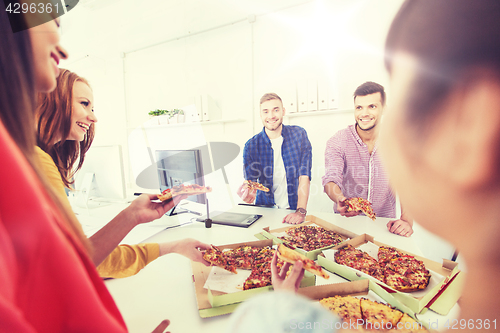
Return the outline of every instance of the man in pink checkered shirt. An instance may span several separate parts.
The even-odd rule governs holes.
[[[385,94],[384,87],[374,82],[365,82],[354,91],[355,123],[340,131],[328,140],[325,155],[325,176],[321,179],[325,192],[334,203],[334,211],[348,217],[360,214],[359,212],[347,212],[347,207],[343,202],[346,198],[359,197],[366,199],[371,202],[374,211],[378,217],[396,218],[396,199],[378,153],[377,141],[380,127],[379,123],[385,104]],[[413,233],[413,221],[404,211],[401,206],[402,213],[400,219],[388,221],[387,228],[393,233],[408,237]]]

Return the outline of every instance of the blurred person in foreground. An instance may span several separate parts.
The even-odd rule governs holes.
[[[460,318],[466,322],[469,330],[495,331],[500,307],[500,292],[497,288],[497,276],[500,272],[500,261],[496,257],[500,250],[498,239],[500,233],[500,110],[500,0],[471,1],[467,0],[447,0],[433,1],[409,0],[403,4],[392,24],[386,41],[386,66],[390,74],[393,99],[392,107],[387,110],[380,141],[383,158],[391,181],[411,215],[426,228],[449,241],[458,248],[467,265],[466,281],[460,303]],[[256,298],[251,300],[255,306],[238,309],[233,316],[251,316],[255,312],[274,312],[281,315],[284,324],[295,318],[274,308],[279,305],[271,302],[263,303]],[[272,325],[273,318],[270,313],[259,325]],[[289,325],[278,328],[275,332],[293,331]],[[289,285],[294,283],[298,275],[291,275]],[[308,312],[313,305],[304,305]]]

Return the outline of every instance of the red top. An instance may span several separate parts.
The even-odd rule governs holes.
[[[114,302],[79,239],[72,234],[62,216],[47,194],[34,172],[0,121],[0,314],[0,331],[10,332],[126,332],[127,328]]]

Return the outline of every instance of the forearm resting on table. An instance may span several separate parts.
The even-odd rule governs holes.
[[[338,204],[339,198],[344,197],[344,196],[339,186],[333,182],[328,182],[324,187],[325,192],[332,201]]]
[[[89,239],[92,245],[93,250],[92,257],[93,262],[97,266],[114,250],[123,239],[136,225],[133,219],[127,218],[126,210],[124,210],[117,215],[117,216],[92,236]]]
[[[308,176],[300,176],[299,178],[298,195],[297,208],[302,208],[306,209],[308,201],[310,189],[310,180]]]
[[[413,219],[411,215],[406,211],[404,209],[402,203],[401,206],[401,215],[400,219],[406,222],[411,226],[413,227]]]

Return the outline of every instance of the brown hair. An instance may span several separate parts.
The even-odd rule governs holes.
[[[261,104],[267,101],[271,100],[276,99],[282,102],[281,98],[275,93],[267,93],[263,95],[260,100],[260,104]]]
[[[48,196],[52,200],[71,230],[80,240],[86,249],[90,250],[89,242],[79,229],[79,223],[73,213],[66,208],[56,195],[38,166],[38,160],[35,155],[35,145],[36,141],[34,116],[35,94],[35,79],[31,41],[28,31],[24,30],[13,33],[2,2],[0,6],[0,51],[0,120],[21,151],[39,179]],[[10,19],[15,21],[13,25],[22,29],[28,28],[24,22],[24,15],[10,15]]]
[[[355,100],[357,96],[365,96],[379,92],[381,96],[381,102],[382,106],[385,106],[386,94],[383,86],[377,83],[370,81],[368,81],[364,83],[357,87],[353,95]]]
[[[440,110],[439,106],[451,91],[455,85],[460,83],[467,71],[473,68],[486,68],[500,77],[500,0],[483,0],[479,1],[459,0],[424,1],[414,0],[407,0],[403,5],[393,21],[386,40],[386,54],[385,63],[387,70],[391,73],[393,56],[399,52],[406,52],[418,60],[418,70],[409,89],[411,93],[405,101],[409,119],[419,125],[421,129],[426,129],[426,120]]]
[[[0,55],[0,119],[4,124],[10,135],[30,162],[34,152],[35,143],[34,128],[34,119],[33,115],[35,90],[34,78],[34,68],[32,58],[32,51],[30,39],[28,31],[24,30],[14,34],[11,27],[2,3],[0,9],[4,14],[0,16],[0,36],[1,40]],[[12,25],[22,29],[27,28],[22,15],[11,15]]]
[[[38,106],[36,110],[37,128],[37,142],[38,146],[52,157],[60,173],[65,186],[69,188],[73,182],[72,178],[76,172],[80,169],[83,164],[85,155],[92,143],[94,138],[95,130],[94,124],[92,123],[83,141],[67,140],[72,126],[71,118],[73,113],[73,87],[76,81],[80,81],[90,86],[85,79],[70,71],[62,68],[57,79],[57,86],[55,90],[49,93],[38,93]]]

